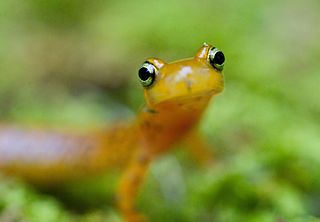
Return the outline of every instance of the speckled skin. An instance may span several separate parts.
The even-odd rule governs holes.
[[[155,157],[171,149],[175,143],[182,141],[186,137],[194,139],[190,144],[195,152],[201,155],[201,147],[192,131],[200,119],[212,96],[222,91],[224,86],[222,73],[211,65],[208,59],[208,55],[212,46],[204,44],[193,58],[167,63],[159,59],[153,58],[146,60],[156,67],[155,79],[151,86],[144,88],[146,105],[137,116],[137,120],[130,124],[116,126],[110,129],[86,134],[74,134],[40,130],[25,130],[14,127],[0,127],[0,170],[8,174],[20,176],[33,183],[52,184],[76,179],[91,174],[97,174],[112,168],[126,166],[118,187],[118,199],[119,207],[126,221],[130,222],[143,221],[144,217],[136,213],[134,209],[134,200],[150,164]]]

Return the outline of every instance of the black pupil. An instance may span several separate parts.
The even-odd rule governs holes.
[[[224,55],[221,51],[217,51],[215,55],[212,62],[216,64],[221,65],[224,63],[225,59]]]
[[[141,69],[140,67],[139,74],[138,73],[139,77],[142,81],[146,81],[151,75],[151,74],[147,68],[146,67],[142,67]]]

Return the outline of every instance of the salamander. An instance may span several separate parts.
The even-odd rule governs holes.
[[[69,180],[73,180],[93,174],[98,174],[119,167],[124,170],[119,182],[117,193],[118,206],[125,220],[129,222],[142,221],[144,217],[135,210],[134,203],[140,187],[145,177],[151,162],[157,157],[173,148],[176,143],[186,141],[187,146],[201,159],[203,146],[199,137],[195,132],[195,128],[212,97],[223,91],[224,86],[223,69],[225,61],[225,57],[222,51],[211,45],[204,43],[202,47],[198,50],[194,57],[169,63],[157,58],[149,58],[143,63],[138,72],[138,76],[144,92],[145,105],[138,113],[134,121],[116,124],[108,129],[99,130],[83,134],[41,129],[26,129],[21,127],[4,125],[0,126],[0,171],[6,174],[20,177],[31,183],[40,184],[58,184]]]

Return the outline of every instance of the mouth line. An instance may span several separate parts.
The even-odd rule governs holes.
[[[178,96],[166,99],[162,99],[164,100],[158,102],[157,104],[166,103],[175,103],[180,104],[184,103],[186,104],[191,103],[195,103],[199,101],[208,100],[213,96],[216,94],[217,94],[221,91],[219,90],[204,90],[204,91],[188,93],[188,94]]]

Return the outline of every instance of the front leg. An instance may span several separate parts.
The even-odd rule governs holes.
[[[214,161],[213,151],[212,150],[204,140],[201,135],[194,131],[191,131],[186,137],[184,141],[185,144],[187,149],[190,153],[200,165],[211,165]]]
[[[145,220],[144,216],[139,214],[135,209],[135,201],[141,185],[144,180],[150,164],[152,158],[151,155],[144,150],[139,150],[133,157],[122,177],[119,184],[117,196],[118,206],[126,222],[140,222]]]

